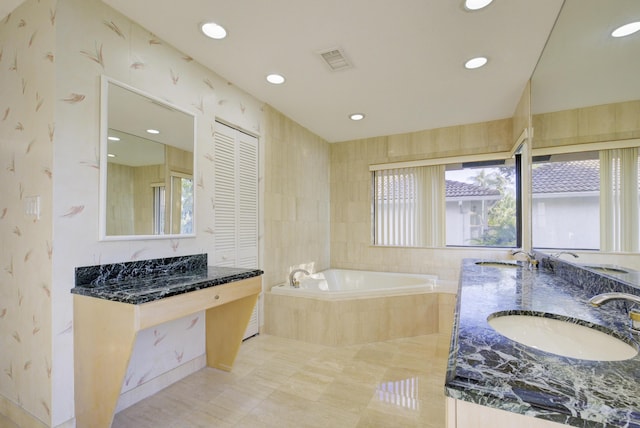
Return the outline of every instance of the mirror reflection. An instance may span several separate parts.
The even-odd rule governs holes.
[[[103,78],[103,141],[107,142],[102,152],[103,178],[103,199],[102,228],[104,238],[114,237],[171,236],[193,235],[194,211],[194,116],[164,102],[107,78]]]
[[[640,236],[638,172],[639,166],[638,147],[640,143],[640,81],[640,32],[623,37],[613,37],[612,32],[621,25],[640,20],[640,2],[633,0],[566,0],[532,77],[531,103],[533,128],[532,214],[533,244],[536,248],[591,250],[610,252],[638,253]]]

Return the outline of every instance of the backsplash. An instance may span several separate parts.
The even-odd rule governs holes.
[[[128,262],[99,265],[79,267],[75,269],[75,286],[92,287],[126,281],[142,277],[160,277],[173,275],[181,273],[207,273],[208,258],[206,253],[193,255],[144,260]]]

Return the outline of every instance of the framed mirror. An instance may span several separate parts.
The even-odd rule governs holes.
[[[194,221],[195,193],[194,179],[195,173],[195,116],[191,113],[113,79],[101,76],[101,143],[100,166],[101,179],[100,192],[100,240],[195,237]]]

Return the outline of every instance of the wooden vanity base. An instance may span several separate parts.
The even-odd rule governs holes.
[[[110,427],[131,356],[138,331],[201,311],[206,311],[206,353],[208,366],[227,371],[231,370],[261,289],[261,276],[182,294],[143,304],[135,305],[74,294],[75,404],[76,424],[78,428]]]

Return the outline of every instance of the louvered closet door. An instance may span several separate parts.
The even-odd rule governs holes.
[[[258,268],[258,262],[258,155],[257,138],[238,132],[238,181],[237,207],[238,217],[237,266],[247,268]]]
[[[215,194],[214,213],[215,251],[214,264],[218,266],[239,267],[257,269],[258,265],[258,139],[221,123],[216,122],[216,131],[214,137],[215,153],[214,196]],[[248,337],[258,333],[259,323],[257,304],[244,337]]]
[[[235,130],[220,124],[216,124],[215,143],[215,162],[214,187],[215,203],[214,207],[215,265],[233,267],[236,262],[236,243],[237,239],[236,214],[236,172],[237,168],[235,150]]]

